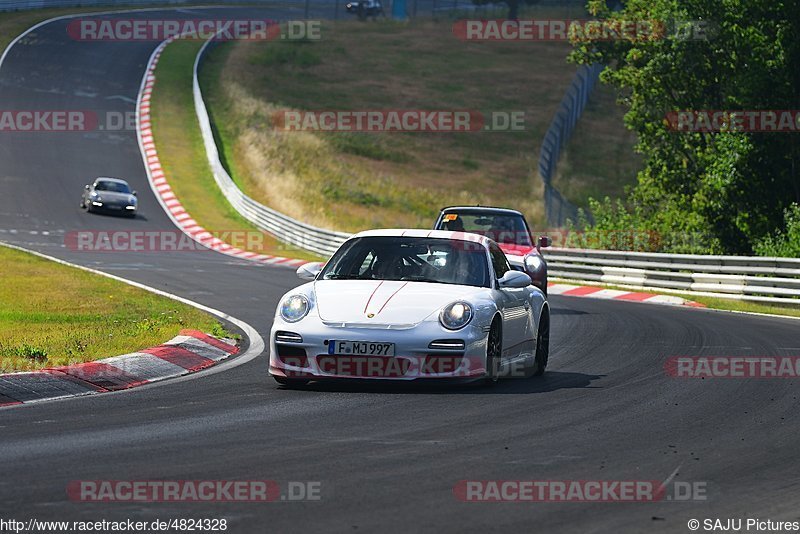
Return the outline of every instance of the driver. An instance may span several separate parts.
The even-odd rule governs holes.
[[[390,250],[381,250],[377,251],[377,256],[373,262],[371,269],[371,275],[373,279],[387,280],[388,279],[399,279],[403,277],[404,265],[402,258],[395,254]]]

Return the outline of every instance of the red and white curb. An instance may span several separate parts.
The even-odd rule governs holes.
[[[181,204],[169,184],[160,162],[153,136],[151,120],[151,100],[156,81],[155,71],[161,55],[166,46],[176,39],[172,38],[161,43],[151,56],[140,90],[137,102],[137,130],[140,146],[151,187],[156,197],[175,224],[188,236],[212,250],[241,259],[249,260],[271,265],[281,265],[295,268],[308,262],[304,260],[262,254],[246,251],[231,245],[216,237],[196,222]]]
[[[548,283],[548,295],[559,295],[566,296],[616,300],[678,306],[705,307],[705,305],[676,296],[639,292],[634,292],[622,290],[608,289],[596,286],[582,286],[563,283]]]
[[[117,391],[187,374],[211,367],[237,353],[240,349],[230,340],[221,340],[195,330],[181,330],[180,335],[161,345],[129,354],[73,365],[28,372],[0,374],[0,406],[8,406],[67,397]]]

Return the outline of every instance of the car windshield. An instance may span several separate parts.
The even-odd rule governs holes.
[[[522,215],[502,213],[454,212],[448,212],[443,215],[438,229],[454,231],[461,231],[483,235],[500,244],[510,244],[522,246],[532,246],[530,233]]]
[[[483,245],[473,242],[436,238],[398,237],[364,237],[353,239],[344,244],[328,262],[321,274],[321,279],[328,280],[345,279],[390,280],[453,284],[483,287],[489,287],[488,263]]]
[[[123,193],[130,193],[130,190],[127,184],[119,182],[109,181],[104,180],[98,181],[95,185],[95,190],[99,191],[103,191]]]

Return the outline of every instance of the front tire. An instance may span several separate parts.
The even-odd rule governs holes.
[[[532,376],[540,376],[544,374],[549,358],[549,337],[550,327],[549,312],[545,309],[542,313],[539,323],[537,336],[536,351]]]
[[[486,374],[484,380],[485,386],[494,386],[498,382],[499,376],[499,365],[502,354],[502,334],[500,322],[496,319],[492,324],[487,340],[486,369]]]

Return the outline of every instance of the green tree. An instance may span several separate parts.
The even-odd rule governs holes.
[[[668,113],[683,110],[800,110],[800,2],[796,0],[628,0],[621,11],[611,11],[603,0],[590,0],[586,8],[595,16],[608,22],[639,21],[658,21],[657,28],[665,29],[648,38],[640,36],[612,40],[580,33],[573,34],[573,61],[584,63],[601,62],[607,66],[600,79],[617,87],[627,109],[625,125],[638,133],[637,150],[645,156],[645,166],[625,203],[641,221],[665,235],[665,249],[699,252],[752,253],[754,243],[784,226],[783,212],[793,202],[800,202],[800,133],[710,132],[676,132],[666,119]],[[607,210],[600,214],[603,221],[614,213]],[[675,238],[675,234],[693,236],[693,240]]]
[[[779,231],[774,236],[769,236],[757,243],[755,247],[758,254],[764,256],[800,258],[800,204],[794,204],[785,211],[785,230]]]

